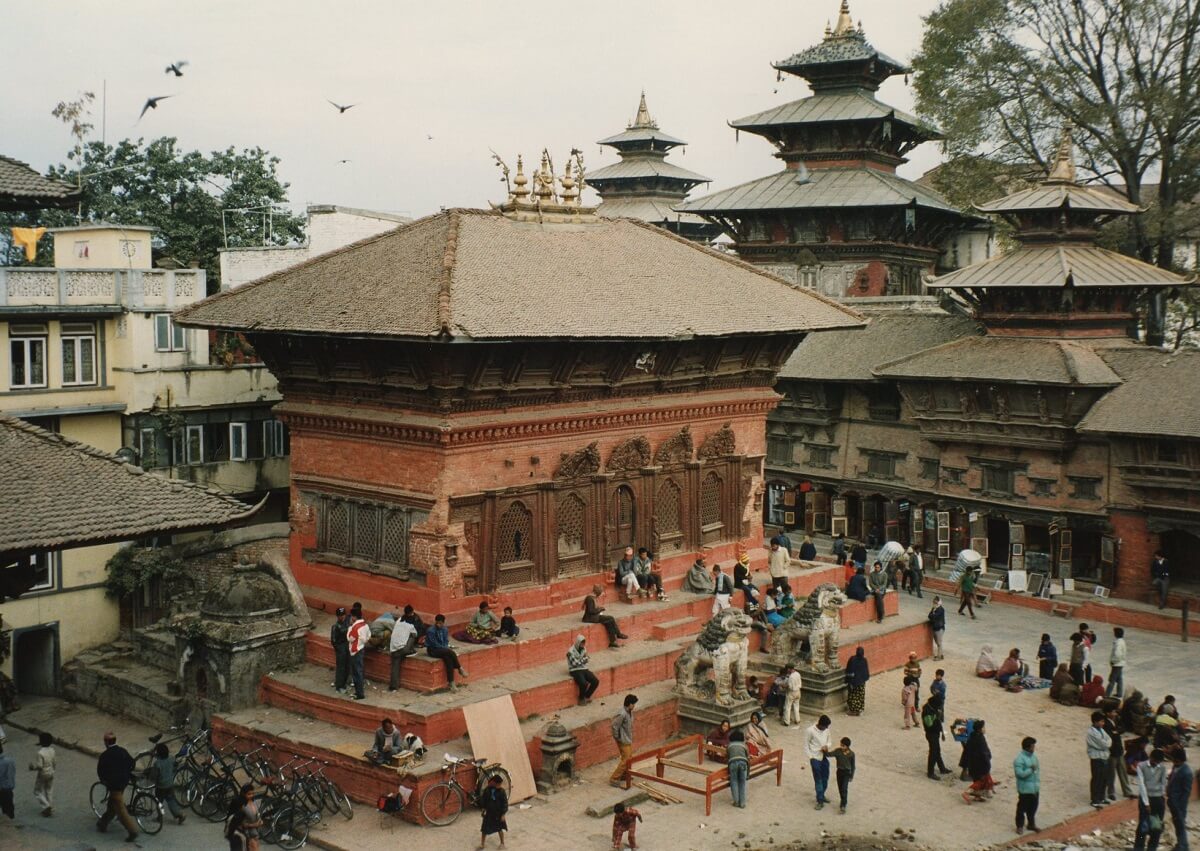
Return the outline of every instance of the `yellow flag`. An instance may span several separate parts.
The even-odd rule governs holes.
[[[13,244],[24,247],[26,260],[30,262],[35,261],[37,254],[37,243],[46,231],[44,227],[25,228],[11,227]]]

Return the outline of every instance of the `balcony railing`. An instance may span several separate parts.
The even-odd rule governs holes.
[[[131,309],[174,309],[197,301],[205,296],[205,271],[196,269],[174,270],[105,270],[97,269],[79,270],[36,268],[0,268],[0,308],[36,308],[104,306]]]

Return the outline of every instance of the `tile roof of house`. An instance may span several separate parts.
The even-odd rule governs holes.
[[[107,453],[44,430],[16,418],[0,415],[0,504],[7,506],[0,524],[0,552],[18,552],[75,547],[140,538],[149,535],[219,526],[250,516],[257,510],[228,495],[193,484],[148,473]]]
[[[837,121],[877,119],[891,117],[923,130],[932,138],[941,138],[941,132],[931,125],[917,117],[882,102],[866,91],[857,90],[852,92],[826,93],[801,99],[731,121],[730,126],[741,128]]]
[[[1193,438],[1200,439],[1200,351],[1182,350],[1173,353],[1143,348],[1140,356],[1125,362],[1130,370],[1124,382],[1096,402],[1080,422],[1078,429],[1083,432]]]
[[[937,346],[876,366],[873,371],[876,376],[900,379],[933,379],[1084,386],[1116,386],[1122,380],[1092,348],[1072,341],[1015,337],[971,336]]]
[[[25,207],[58,206],[71,202],[78,194],[78,189],[63,182],[44,177],[25,163],[12,158],[0,155],[0,209],[24,209]]]
[[[666,339],[685,336],[711,337],[770,332],[803,332],[860,325],[861,317],[850,308],[813,293],[796,290],[785,281],[751,265],[635,220],[582,216],[582,223],[545,224],[515,221],[495,211],[455,210],[439,213],[329,253],[190,306],[174,315],[181,324],[241,331],[419,339]]]
[[[873,372],[874,367],[946,342],[980,335],[983,329],[971,318],[939,311],[919,312],[862,310],[870,322],[865,328],[832,331],[807,336],[799,345],[779,373],[779,379],[856,382],[881,380]]]
[[[959,213],[948,201],[935,191],[892,174],[869,168],[831,168],[807,170],[787,170],[684,202],[676,209],[696,213],[765,209],[831,208],[886,206],[906,206],[914,201],[920,206],[955,213]]]
[[[1180,286],[1189,282],[1187,278],[1132,257],[1084,243],[1034,244],[1020,246],[990,259],[943,275],[927,282],[929,288],[1034,287]]]

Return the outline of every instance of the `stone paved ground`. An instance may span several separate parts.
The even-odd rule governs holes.
[[[924,777],[925,743],[920,731],[903,729],[899,704],[900,674],[896,671],[873,677],[868,687],[867,712],[862,718],[834,717],[833,733],[853,738],[860,771],[852,786],[849,813],[839,816],[836,806],[815,812],[808,766],[802,755],[802,730],[771,728],[786,754],[783,786],[777,789],[766,776],[751,781],[749,808],[737,811],[724,793],[715,803],[712,817],[704,817],[702,798],[689,796],[679,805],[644,804],[639,843],[645,849],[806,848],[924,848],[952,851],[993,845],[1016,838],[1011,824],[1016,797],[1010,765],[1024,735],[1036,736],[1043,769],[1040,821],[1044,827],[1087,812],[1087,764],[1082,742],[1089,717],[1084,709],[1063,707],[1051,702],[1045,690],[1011,695],[972,674],[980,645],[988,641],[1000,653],[1015,645],[1033,657],[1041,632],[1051,632],[1062,651],[1075,623],[1017,607],[983,607],[977,621],[957,616],[951,605],[946,662],[949,684],[948,716],[985,717],[999,789],[992,802],[967,806],[959,796],[965,784],[951,778],[936,783]],[[610,821],[584,815],[587,805],[611,791],[605,782],[612,762],[583,771],[582,783],[511,813],[508,846],[518,849],[607,848]],[[1170,690],[1177,694],[1184,715],[1200,716],[1200,643],[1185,644],[1169,635],[1127,629],[1131,669],[1127,680],[1157,699]],[[382,829],[376,816],[365,814],[350,825],[337,825],[321,837],[324,845],[361,851],[394,848],[398,842],[418,841],[430,848],[468,848],[478,839],[478,813],[468,811],[453,827],[434,829],[393,822]],[[1106,661],[1112,630],[1093,623],[1100,637],[1095,658]],[[953,766],[960,747],[951,741],[944,748]],[[903,596],[905,609],[929,602]],[[925,688],[935,665],[926,662]]]

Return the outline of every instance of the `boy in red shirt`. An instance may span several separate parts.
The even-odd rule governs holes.
[[[622,803],[614,805],[614,817],[612,829],[613,845],[614,851],[619,851],[622,847],[622,835],[628,832],[629,849],[638,849],[636,841],[636,824],[643,819],[637,808],[627,807]]]

